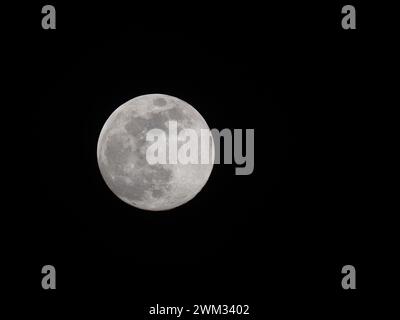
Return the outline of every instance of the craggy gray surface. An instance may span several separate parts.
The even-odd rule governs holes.
[[[191,106],[182,100],[171,96],[159,94],[150,94],[137,97],[125,103],[114,111],[104,125],[99,137],[97,149],[97,157],[100,171],[108,187],[123,201],[138,208],[155,211],[172,209],[185,203],[191,199],[200,191],[207,181],[211,173],[213,166],[212,160],[209,164],[159,164],[149,165],[146,159],[146,151],[148,146],[154,142],[146,142],[146,133],[153,128],[165,130],[168,140],[168,121],[176,119],[178,126],[178,132],[183,128],[195,129],[200,138],[200,129],[209,129],[207,124],[200,114]],[[178,142],[178,148],[184,143]],[[213,142],[209,149],[214,148]]]

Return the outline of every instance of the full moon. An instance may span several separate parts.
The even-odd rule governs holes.
[[[207,123],[197,110],[184,101],[172,96],[161,94],[149,94],[136,97],[119,106],[109,117],[101,130],[97,146],[97,158],[100,171],[105,183],[117,197],[128,204],[141,209],[155,211],[168,210],[179,206],[187,202],[196,196],[206,183],[211,173],[214,162],[214,143],[210,135],[209,153],[213,155],[208,163],[183,163],[150,164],[146,158],[146,153],[151,142],[146,138],[149,130],[160,129],[166,132],[167,142],[169,138],[168,122],[176,121],[178,131],[184,129],[193,129],[199,138],[201,129],[209,130]],[[177,140],[178,149],[184,142]],[[200,147],[200,142],[196,143]]]

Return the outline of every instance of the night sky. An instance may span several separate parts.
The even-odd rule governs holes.
[[[18,40],[25,49],[26,82],[33,95],[30,104],[20,106],[29,109],[29,120],[34,126],[29,135],[33,143],[26,152],[34,161],[28,197],[14,205],[21,218],[29,220],[29,232],[22,242],[25,286],[36,306],[54,315],[59,313],[93,315],[106,313],[117,318],[148,319],[148,307],[157,303],[173,305],[214,304],[250,304],[252,319],[264,319],[277,313],[282,318],[303,315],[320,319],[329,310],[330,315],[351,317],[375,295],[382,283],[375,275],[377,266],[390,256],[392,241],[390,231],[377,235],[386,226],[376,158],[381,146],[376,136],[381,117],[374,106],[381,104],[380,90],[382,46],[373,44],[385,41],[371,23],[369,8],[364,4],[357,7],[357,30],[343,30],[340,23],[342,3],[324,4],[268,4],[264,7],[242,4],[217,7],[187,4],[177,8],[134,4],[82,5],[54,2],[57,12],[57,30],[44,30],[40,27],[42,2],[25,8],[30,33]],[[235,176],[235,165],[215,165],[207,185],[192,201],[167,213],[148,212],[130,206],[121,201],[108,189],[99,172],[96,155],[97,139],[105,120],[121,104],[137,96],[150,93],[162,93],[178,97],[194,106],[213,129],[255,129],[255,169],[250,176]],[[46,264],[55,265],[57,272],[57,290],[47,292],[40,287],[41,267]],[[344,291],[341,286],[341,268],[348,263],[357,269],[357,290]]]

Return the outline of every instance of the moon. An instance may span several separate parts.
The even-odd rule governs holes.
[[[146,159],[146,152],[150,143],[146,137],[148,131],[155,128],[163,130],[166,134],[167,142],[169,137],[168,122],[176,120],[178,131],[185,128],[195,130],[199,138],[201,129],[209,129],[207,123],[198,111],[188,103],[175,97],[163,94],[148,94],[133,98],[120,106],[109,116],[100,133],[97,146],[97,157],[99,169],[106,184],[117,197],[126,203],[137,208],[153,211],[170,210],[188,202],[196,196],[204,186],[208,180],[214,164],[214,142],[210,134],[209,152],[213,155],[208,163],[183,163],[150,164]],[[178,140],[178,148],[184,143]]]

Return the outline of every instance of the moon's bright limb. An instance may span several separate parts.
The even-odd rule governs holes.
[[[168,140],[168,121],[176,121],[179,129],[187,128],[194,129],[200,138],[200,129],[210,129],[202,116],[189,104],[175,97],[162,94],[149,94],[136,97],[123,104],[112,113],[102,128],[97,145],[97,157],[100,171],[108,187],[122,200],[131,205],[142,209],[156,211],[172,209],[189,201],[199,192],[206,183],[211,173],[213,166],[213,159],[207,164],[149,164],[146,159],[146,151],[150,143],[146,139],[146,133],[153,128],[165,130]],[[214,144],[211,139],[210,151],[213,155]],[[183,142],[178,142],[178,146]]]

